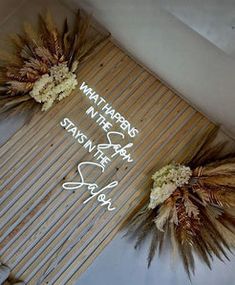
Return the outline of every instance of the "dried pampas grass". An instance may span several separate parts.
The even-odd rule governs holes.
[[[38,20],[38,26],[36,30],[30,23],[25,23],[23,34],[15,34],[10,36],[10,41],[14,48],[13,52],[0,51],[0,114],[22,105],[24,109],[31,109],[32,105],[30,102],[43,104],[42,110],[46,111],[56,102],[68,96],[74,89],[77,83],[76,74],[79,64],[85,60],[109,35],[107,34],[99,37],[91,36],[90,28],[91,24],[91,17],[83,12],[78,10],[73,27],[69,27],[67,19],[65,19],[62,30],[57,27],[49,10],[45,15],[39,15]]]
[[[235,244],[235,153],[224,156],[220,155],[225,145],[221,143],[211,146],[211,142],[217,133],[213,132],[201,143],[193,157],[192,157],[184,164],[191,169],[192,173],[187,183],[176,187],[169,196],[154,207],[145,200],[126,223],[128,228],[127,235],[136,241],[136,248],[140,247],[145,240],[150,237],[151,241],[149,246],[148,263],[149,267],[153,258],[157,252],[160,254],[164,245],[170,241],[171,247],[174,253],[178,253],[182,260],[185,269],[189,277],[195,270],[195,262],[194,258],[195,254],[210,268],[214,257],[221,259],[219,260],[229,259],[228,253],[231,252]]]

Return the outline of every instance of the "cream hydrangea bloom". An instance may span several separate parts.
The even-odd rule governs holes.
[[[170,164],[166,166],[157,171],[152,177],[154,181],[153,187],[151,191],[150,197],[150,201],[148,206],[150,209],[154,209],[157,206],[162,203],[173,194],[173,193],[177,188],[182,186],[186,184],[188,184],[190,178],[192,174],[192,172],[190,168],[179,164]]]
[[[59,101],[68,96],[75,88],[78,83],[76,77],[74,73],[70,71],[66,63],[61,63],[50,68],[49,74],[44,74],[40,79],[36,81],[33,88],[30,93],[30,96],[34,98],[38,103],[43,103],[42,110],[45,111],[49,109],[53,105],[54,101]]]

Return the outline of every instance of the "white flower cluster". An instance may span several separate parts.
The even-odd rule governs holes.
[[[75,88],[78,83],[76,77],[74,73],[70,71],[66,63],[61,63],[50,68],[49,74],[45,74],[39,79],[34,83],[34,86],[29,95],[34,98],[38,103],[43,103],[42,110],[45,111],[49,109],[53,104],[55,100],[59,101],[68,96]]]
[[[150,202],[148,206],[151,209],[153,209],[158,205],[162,203],[168,198],[169,198],[176,189],[186,184],[188,184],[190,178],[192,174],[192,172],[190,168],[179,164],[170,164],[166,166],[165,166],[155,173],[152,177],[154,181],[153,187],[151,191],[150,198]]]

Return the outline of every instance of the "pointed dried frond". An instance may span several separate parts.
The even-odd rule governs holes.
[[[158,211],[158,213],[157,217],[154,221],[156,226],[158,230],[163,232],[164,230],[164,226],[165,226],[167,222],[170,218],[172,214],[172,205],[169,203],[165,203],[161,205]]]
[[[184,197],[184,202],[185,210],[189,218],[199,219],[200,214],[199,209],[190,199],[188,195],[187,197]]]
[[[148,260],[148,267],[150,266],[154,256],[155,256],[158,244],[158,230],[156,228],[152,228],[152,234],[151,241],[149,249]]]
[[[34,48],[30,42],[28,44],[27,40],[22,38],[22,41],[24,41],[24,44],[22,48],[20,53],[20,57],[22,58],[24,62],[30,60],[32,58],[36,58],[36,54]]]
[[[137,233],[140,231],[142,231],[142,228],[145,224],[147,220],[147,223],[152,223],[154,218],[154,213],[145,207],[133,217],[132,222],[128,230],[127,235],[131,238],[135,238]]]
[[[51,34],[55,31],[57,30],[57,28],[54,21],[53,17],[50,11],[50,10],[47,9],[46,13],[45,14],[45,22],[47,29]]]
[[[177,238],[180,244],[186,244],[193,245],[193,240],[195,235],[196,236],[199,230],[200,226],[200,222],[197,217],[195,218],[189,215],[182,198],[182,200],[177,202],[176,207],[176,209],[178,217],[178,223],[175,227],[176,233]]]
[[[49,72],[49,67],[45,62],[38,59],[33,59],[29,60],[21,70],[22,72],[23,68],[30,68],[37,72],[38,74],[42,75]]]
[[[45,14],[40,14],[38,18],[38,27],[34,28],[30,23],[25,22],[23,32],[19,34],[14,34],[10,36],[11,43],[14,50],[13,52],[0,51],[0,80],[1,88],[0,93],[11,95],[12,100],[14,96],[29,94],[34,99],[44,97],[43,101],[48,108],[52,105],[54,101],[58,101],[70,94],[77,84],[76,76],[75,72],[80,62],[85,60],[89,55],[95,51],[95,47],[101,43],[100,39],[101,35],[92,35],[90,32],[90,16],[79,10],[72,28],[69,25],[66,18],[61,31],[57,26],[49,10]],[[52,89],[52,85],[58,85],[61,87]],[[50,80],[54,83],[48,86]],[[34,88],[38,89],[34,92],[31,92]],[[43,87],[47,84],[47,90]],[[57,69],[57,75],[54,74]],[[56,92],[59,94],[50,94]]]
[[[204,167],[203,170],[202,175],[205,176],[228,176],[226,177],[233,176],[235,173],[235,157],[225,160],[218,161],[214,163],[209,164],[209,165]]]
[[[199,181],[200,179],[201,184],[204,184],[206,186],[208,185],[210,187],[224,186],[231,187],[235,187],[235,180],[233,176],[226,175],[222,176],[217,175],[219,176],[214,175],[216,176],[200,177]]]
[[[220,187],[216,188],[203,187],[198,189],[197,194],[202,200],[205,205],[209,204],[216,205],[220,207],[226,208],[235,207],[235,200],[234,193],[235,189],[229,189]]]
[[[63,54],[61,43],[61,38],[59,34],[58,30],[55,24],[52,16],[49,10],[48,10],[45,16],[45,18],[43,15],[39,15],[39,25],[43,42],[45,46],[51,53],[57,61],[57,63],[63,61],[61,61],[61,57]]]
[[[16,66],[21,64],[22,62],[22,60],[18,57],[13,54],[13,55],[10,53],[6,51],[2,50],[0,50],[0,62],[2,62],[6,65]]]
[[[216,135],[216,132],[209,134],[209,138],[205,138],[197,151],[198,156],[195,155],[189,165],[194,166],[191,170],[191,176],[184,185],[179,186],[173,185],[174,192],[162,202],[156,203],[157,207],[153,209],[151,203],[152,195],[145,206],[145,211],[140,214],[137,213],[134,218],[129,221],[129,228],[135,227],[131,232],[132,238],[136,237],[138,245],[141,245],[147,235],[151,237],[148,262],[149,266],[158,249],[162,248],[163,242],[168,239],[171,243],[173,252],[181,257],[185,270],[190,278],[195,269],[194,255],[196,255],[211,269],[214,256],[221,260],[229,259],[228,254],[235,245],[235,154],[226,155],[223,159],[221,152],[225,144],[218,144],[211,147],[208,145]],[[151,195],[167,189],[165,185],[167,178],[164,169],[168,169],[169,173],[173,173],[173,167],[169,165],[160,170],[154,175],[158,180],[153,182],[158,186],[158,190],[152,190]],[[198,163],[204,161],[208,163],[198,165]],[[159,172],[162,176],[159,178]],[[148,203],[150,208],[152,209],[148,209]]]
[[[200,140],[197,145],[194,151],[194,153],[192,157],[189,158],[184,162],[192,168],[208,163],[208,159],[210,161],[211,159],[214,160],[214,158],[218,156],[218,152],[217,154],[213,153],[213,155],[208,152],[208,149],[211,148],[211,144],[215,139],[218,133],[218,127],[214,127],[209,133]],[[210,156],[207,155],[210,154]]]
[[[10,34],[9,37],[10,42],[13,46],[15,48],[16,54],[20,54],[22,47],[23,49],[24,43],[21,38],[18,34]]]
[[[33,101],[31,97],[28,95],[19,96],[14,96],[14,98],[7,96],[2,97],[0,101],[0,114],[1,114],[8,111],[13,109],[17,107],[23,103],[30,101]]]
[[[83,49],[87,50],[87,46],[86,48],[85,46],[87,42],[87,35],[90,25],[90,17],[89,15],[85,15],[80,11],[82,10],[78,10],[74,27],[73,33],[71,36],[72,46],[70,46],[70,51],[67,58],[69,66],[71,67],[73,61],[79,60],[79,55],[83,53],[82,50]]]
[[[111,35],[110,33],[99,39],[94,41],[88,45],[87,46],[83,53],[81,52],[77,57],[77,61],[80,62],[84,61],[92,55],[94,55],[95,51],[106,42],[108,41]]]
[[[32,42],[32,44],[36,47],[38,47],[42,45],[42,43],[41,39],[38,34],[37,32],[30,23],[26,22],[24,24],[24,29],[25,37],[27,40],[27,42]]]
[[[212,146],[208,146],[203,150],[201,150],[197,157],[194,161],[194,166],[201,165],[210,164],[208,163],[214,162],[216,156],[217,160],[221,155],[223,150],[227,144],[226,142],[220,142]]]

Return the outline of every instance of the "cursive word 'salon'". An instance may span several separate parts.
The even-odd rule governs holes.
[[[107,190],[110,190],[114,188],[118,185],[118,181],[114,181],[103,187],[98,186],[97,184],[92,182],[86,181],[85,180],[82,170],[82,166],[93,166],[100,169],[103,174],[105,168],[101,165],[97,163],[91,162],[80,162],[77,167],[80,178],[81,181],[77,182],[67,182],[63,183],[62,187],[66,190],[76,190],[83,187],[84,186],[90,193],[90,197],[83,202],[84,205],[94,198],[96,198],[99,203],[101,203],[101,206],[106,206],[108,211],[112,211],[115,210],[115,207],[112,207],[112,203],[111,199],[106,199],[106,194],[102,193]]]

